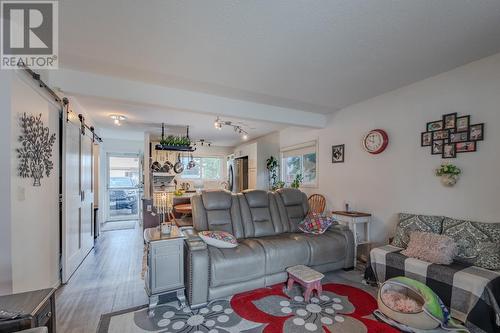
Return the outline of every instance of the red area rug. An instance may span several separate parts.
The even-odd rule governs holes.
[[[313,297],[310,303],[305,303],[303,298],[295,289],[290,293],[284,291],[282,284],[269,288],[265,288],[241,294],[235,295],[231,300],[231,306],[238,315],[247,320],[264,324],[265,326],[262,332],[266,333],[297,332],[324,332],[328,333],[339,332],[365,332],[369,333],[388,332],[400,332],[385,324],[374,320],[371,314],[377,307],[377,303],[373,296],[363,290],[347,285],[330,283],[323,285],[323,294],[319,297]]]
[[[306,303],[301,295],[302,290],[296,285],[290,292],[283,290],[283,284],[239,294],[232,297],[211,302],[205,307],[193,310],[189,308],[178,309],[176,303],[165,304],[156,309],[154,317],[147,317],[147,308],[125,310],[117,313],[103,315],[99,326],[98,333],[160,332],[191,333],[233,333],[237,332],[254,333],[300,333],[304,332],[347,333],[398,333],[398,331],[384,323],[375,320],[371,313],[378,307],[376,301],[372,295],[358,288],[344,284],[328,283],[323,285],[323,292],[321,296],[312,297],[310,302]]]

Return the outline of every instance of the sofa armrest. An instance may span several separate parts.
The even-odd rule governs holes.
[[[196,230],[192,229],[192,232],[186,233],[185,248],[185,281],[186,291],[189,303],[192,308],[204,306],[208,300],[209,261],[208,254],[208,249],[206,244],[197,234]]]
[[[349,269],[353,268],[354,256],[355,249],[354,236],[351,230],[346,226],[341,224],[337,224],[330,227],[329,230],[331,232],[337,233],[341,235],[345,238],[346,244],[346,254],[344,266],[344,269]]]

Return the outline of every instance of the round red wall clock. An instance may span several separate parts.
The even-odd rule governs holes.
[[[387,148],[389,140],[387,134],[384,130],[380,129],[374,129],[366,134],[363,140],[363,146],[366,151],[372,154],[378,154],[382,152]]]

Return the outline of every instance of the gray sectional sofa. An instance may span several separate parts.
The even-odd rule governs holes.
[[[326,272],[341,269],[350,269],[353,261],[354,247],[353,235],[349,229],[340,225],[335,225],[322,235],[305,234],[298,229],[298,223],[304,219],[308,211],[307,197],[303,192],[293,189],[282,189],[275,192],[269,192],[257,190],[249,190],[235,195],[225,191],[216,191],[206,192],[192,197],[193,217],[194,230],[189,233],[185,248],[185,274],[187,294],[190,305],[195,308],[204,305],[211,300],[283,282],[287,280],[286,267],[303,264],[322,272]],[[205,230],[215,230],[231,232],[238,240],[239,245],[234,248],[219,248],[208,246],[195,233]]]

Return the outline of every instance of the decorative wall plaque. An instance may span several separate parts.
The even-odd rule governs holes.
[[[55,132],[51,134],[49,128],[45,127],[41,119],[42,114],[35,116],[24,113],[20,119],[21,133],[19,140],[22,146],[16,150],[18,154],[19,162],[18,172],[20,177],[27,178],[34,178],[33,186],[41,186],[41,180],[45,174],[48,178],[53,167],[53,162],[51,161],[53,146],[56,140]]]

